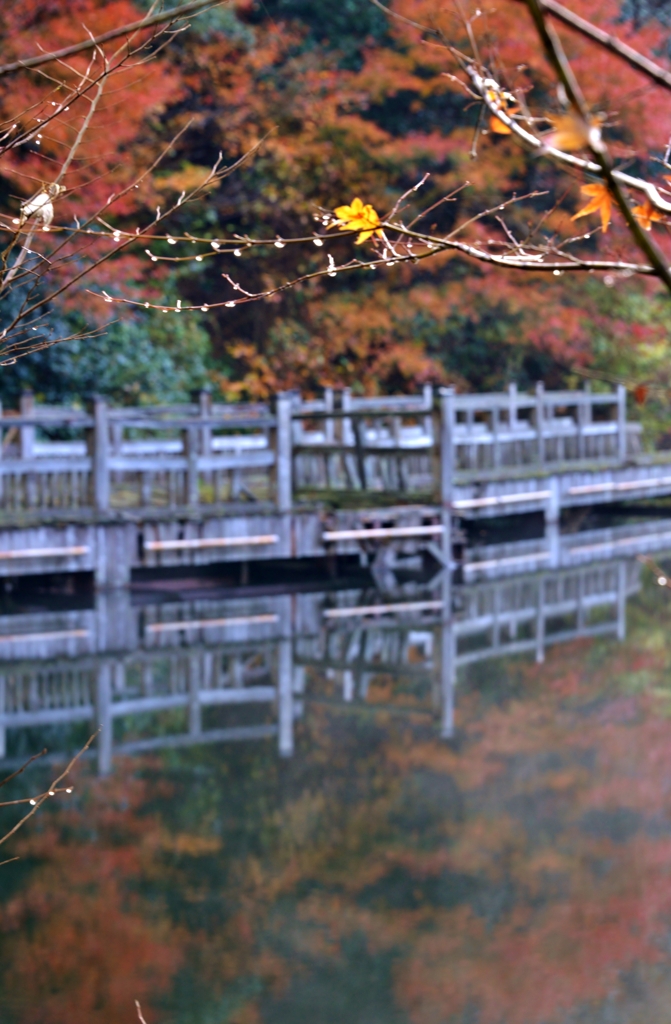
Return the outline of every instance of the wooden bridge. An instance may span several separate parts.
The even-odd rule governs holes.
[[[547,565],[558,565],[558,527],[561,508],[671,495],[671,455],[642,451],[640,425],[627,421],[626,392],[559,391],[522,394],[513,385],[502,394],[458,395],[449,389],[412,396],[367,398],[329,391],[316,401],[285,392],[268,404],[221,405],[202,392],[194,404],[166,407],[111,408],[99,398],[88,411],[36,405],[32,394],[23,395],[20,409],[0,416],[0,577],[59,572],[91,572],[99,587],[125,586],[138,569],[266,559],[311,558],[358,554],[362,561],[427,549],[443,564],[451,563],[452,518],[481,518],[542,510],[547,522]]]
[[[20,736],[48,727],[52,740],[71,749],[86,732],[103,725],[97,752],[99,771],[110,771],[114,756],[198,743],[274,739],[282,756],[293,754],[295,725],[313,707],[326,708],[330,713],[422,716],[447,738],[455,728],[455,696],[460,672],[475,661],[522,654],[543,661],[548,646],[584,637],[625,637],[627,598],[638,589],[641,566],[636,554],[671,552],[671,523],[661,520],[561,537],[558,568],[548,569],[526,541],[511,545],[493,545],[469,552],[464,583],[452,584],[448,573],[440,573],[432,585],[404,584],[387,593],[357,590],[137,604],[128,589],[100,590],[91,609],[0,617],[0,760],[9,768],[6,741],[10,737],[14,760],[21,752]]]

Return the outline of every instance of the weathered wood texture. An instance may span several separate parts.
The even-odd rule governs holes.
[[[2,440],[0,513],[70,511],[74,514],[149,510],[204,509],[237,501],[266,502],[285,513],[304,495],[389,494],[408,500],[418,495],[442,494],[443,505],[453,476],[476,475],[481,479],[537,468],[557,468],[589,462],[620,464],[640,449],[639,425],[627,423],[624,390],[609,393],[537,391],[536,395],[520,395],[512,385],[506,394],[458,395],[448,392],[436,401],[429,386],[418,396],[363,398],[327,391],[322,399],[305,401],[290,393],[277,396],[273,409],[263,404],[226,406],[213,403],[205,392],[194,405],[113,409],[97,398],[90,415],[76,410],[36,406],[32,394],[23,395],[19,415],[5,411],[0,420]]]
[[[304,401],[294,393],[279,394],[273,404],[219,405],[204,392],[190,405],[113,409],[97,398],[89,411],[36,406],[32,394],[23,395],[19,412],[0,414],[0,576],[59,571],[93,571],[99,586],[124,585],[135,568],[199,565],[215,562],[360,553],[365,562],[382,543],[405,555],[427,547],[444,564],[450,564],[453,516],[481,517],[541,510],[558,534],[560,510],[568,506],[671,494],[671,467],[668,456],[641,454],[639,425],[626,422],[626,392],[547,392],[539,385],[534,395],[521,395],[512,385],[505,394],[459,395],[445,388],[436,396],[428,386],[417,396],[361,398],[346,391]]]

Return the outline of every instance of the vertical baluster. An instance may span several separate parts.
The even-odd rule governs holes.
[[[33,462],[35,458],[34,448],[35,440],[35,424],[20,426],[20,457],[22,461]],[[37,478],[35,472],[24,472],[23,478],[25,489],[25,503],[32,508],[37,504]],[[20,416],[31,417],[35,416],[35,403],[33,391],[24,391],[20,399]]]
[[[508,427],[511,440],[509,449],[510,455],[509,459],[503,459],[503,462],[512,465],[516,464],[517,441],[515,439],[518,426],[518,391],[516,382],[510,382],[508,386]]]
[[[626,397],[626,386],[618,383],[616,392],[617,410],[617,450],[616,454],[619,463],[625,463],[627,456],[627,420]]]
[[[34,459],[35,425],[22,425],[20,428],[20,456],[22,460],[30,460]],[[35,414],[35,403],[33,391],[24,391],[21,396],[20,401],[20,413],[22,417],[33,417]]]
[[[211,424],[207,423],[200,428],[200,437],[199,454],[204,458],[209,459],[212,453],[212,429]],[[211,393],[206,389],[201,389],[198,394],[199,415],[201,419],[206,421],[212,419],[212,406]],[[214,492],[214,475],[212,470],[206,470],[204,473],[204,480]],[[211,500],[216,500],[213,492]]]
[[[446,566],[450,567],[452,555],[451,534],[451,517],[454,468],[454,434],[455,412],[455,392],[453,388],[442,388],[440,392],[441,412],[440,465],[441,513],[443,530],[442,543],[443,556]]]
[[[185,498],[187,506],[194,506],[198,504],[199,495],[198,480],[198,431],[195,426],[191,425],[183,431],[183,450],[187,461],[186,480],[186,491]]]
[[[492,423],[492,459],[494,469],[499,469],[501,465],[500,430],[500,410],[497,404],[494,404],[491,411]]]
[[[587,381],[583,388],[583,395],[580,397],[577,409],[578,415],[578,459],[584,459],[587,457],[587,440],[585,432],[585,428],[591,419],[591,385]]]
[[[545,439],[544,435],[545,423],[545,395],[543,382],[537,382],[535,389],[536,400],[535,413],[535,425],[537,436],[537,447],[538,461],[541,466],[545,464]]]
[[[93,485],[93,503],[96,510],[105,511],[109,508],[110,498],[109,463],[109,435],[108,412],[106,400],[96,395],[93,402],[93,416],[94,422],[93,429],[89,432],[88,447],[92,465]]]
[[[287,512],[291,511],[293,501],[292,492],[292,444],[291,427],[292,395],[288,393],[279,393],[276,399],[276,502],[278,512]]]

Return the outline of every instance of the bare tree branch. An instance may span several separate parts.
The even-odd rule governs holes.
[[[590,114],[577,81],[573,73],[554,28],[546,22],[540,0],[525,0],[546,54],[566,92],[569,102],[586,127],[586,138],[600,171],[601,176],[607,184],[626,222],[635,243],[653,267],[661,280],[671,292],[671,271],[664,257],[652,240],[647,234],[634,214],[622,190],[620,182],[614,173],[610,158],[599,128],[591,122]]]
[[[34,68],[55,60],[61,60],[70,56],[96,48],[109,41],[157,25],[172,23],[191,15],[222,4],[223,0],[193,0],[193,2],[149,16],[136,22],[129,23],[95,37],[93,36],[77,44],[55,51],[34,56],[0,66],[0,77],[23,69]]]
[[[625,61],[632,67],[639,71],[661,86],[671,89],[671,73],[641,54],[636,50],[565,7],[556,0],[540,0],[539,6],[541,10],[550,14],[566,25]]]

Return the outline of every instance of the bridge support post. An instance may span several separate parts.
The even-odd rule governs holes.
[[[546,483],[550,492],[545,509],[545,537],[548,548],[549,556],[548,565],[552,568],[557,568],[560,563],[560,526],[561,504],[560,482],[558,476],[551,476]]]

